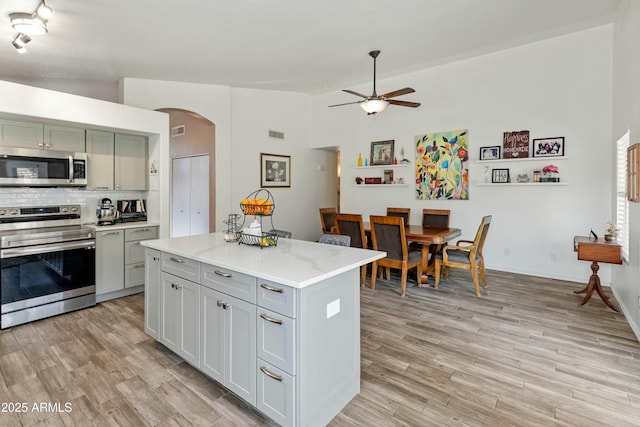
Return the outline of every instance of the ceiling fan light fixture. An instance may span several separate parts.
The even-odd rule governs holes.
[[[24,53],[27,51],[24,45],[19,43],[14,40],[12,43],[13,47],[15,48],[18,53]]]
[[[45,22],[34,14],[24,13],[11,13],[9,16],[13,28],[20,33],[31,35],[39,35],[46,34],[48,31]]]
[[[359,102],[360,107],[369,114],[373,114],[378,113],[384,111],[389,104],[387,101],[379,99],[373,99],[371,100],[366,100]]]
[[[46,21],[51,17],[53,13],[53,9],[45,3],[45,1],[43,0],[38,7],[35,12],[38,16]]]
[[[16,48],[20,47],[24,47],[28,43],[32,40],[31,39],[28,35],[22,33],[18,33],[20,34],[17,34],[12,43]]]

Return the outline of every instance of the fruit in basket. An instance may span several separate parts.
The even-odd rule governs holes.
[[[273,202],[269,200],[265,200],[264,198],[252,199],[246,199],[246,198],[241,201],[241,207],[243,212],[248,215],[270,215],[273,210]]]

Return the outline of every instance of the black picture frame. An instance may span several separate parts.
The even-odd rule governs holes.
[[[492,170],[492,183],[509,183],[510,181],[509,169],[507,168],[495,168],[493,169]]]
[[[533,156],[538,158],[543,157],[564,157],[565,147],[564,137],[555,137],[549,138],[533,139],[533,146],[532,148]]]
[[[394,161],[394,140],[386,140],[384,141],[377,141],[371,142],[370,164],[371,166],[378,165],[392,165]]]
[[[496,160],[500,159],[501,151],[501,147],[499,146],[489,146],[485,147],[480,147],[480,154],[479,159],[482,160]]]
[[[291,186],[291,156],[265,153],[260,153],[260,173],[261,179],[260,186],[263,188],[287,188]]]

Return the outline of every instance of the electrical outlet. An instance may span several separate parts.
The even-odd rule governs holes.
[[[504,248],[504,254],[505,256],[509,256],[510,254],[510,249],[508,248]]]

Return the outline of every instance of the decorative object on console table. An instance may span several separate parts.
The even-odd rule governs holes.
[[[276,188],[281,187],[285,188],[291,186],[291,156],[274,154],[260,153],[260,171],[261,179],[260,186]]]
[[[510,181],[509,169],[499,168],[501,169],[492,169],[492,183],[509,183]]]
[[[501,147],[499,146],[489,146],[487,147],[481,147],[480,150],[480,160],[495,160],[500,159],[500,153]]]
[[[389,165],[393,164],[394,154],[394,140],[388,140],[384,141],[377,141],[371,143],[371,153],[370,157],[371,161],[370,163],[373,167],[373,165]]]
[[[415,174],[416,184],[416,200],[469,200],[469,178],[468,131],[464,129],[415,136],[416,154]]]
[[[507,159],[512,158],[525,158],[529,157],[529,130],[522,130],[520,131],[504,132],[503,137],[503,158]]]
[[[533,141],[533,157],[559,157],[564,156],[564,137],[556,137],[552,138],[534,139]]]
[[[551,164],[546,166],[542,169],[543,174],[541,178],[540,182],[560,182],[559,171],[557,166]]]
[[[614,242],[616,239],[620,231],[616,224],[611,221],[608,221],[608,228],[605,233],[605,240],[608,242]]]

